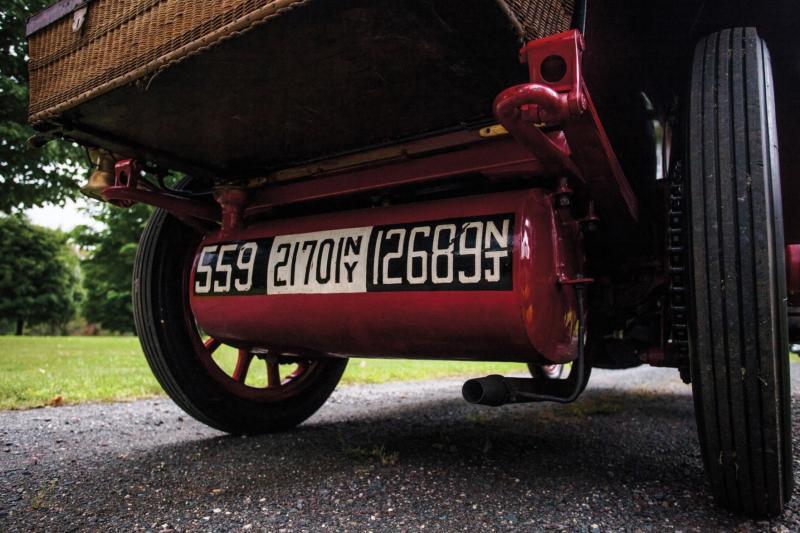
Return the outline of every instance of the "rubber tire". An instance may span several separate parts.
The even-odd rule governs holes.
[[[706,469],[716,499],[727,508],[759,516],[779,515],[793,489],[790,393],[783,229],[771,69],[768,50],[753,28],[738,28],[714,33],[699,43],[694,54],[688,121],[690,241],[691,374],[697,424]]]
[[[290,399],[266,403],[245,399],[229,392],[205,370],[197,355],[190,335],[194,334],[187,325],[186,312],[190,313],[184,290],[183,274],[187,261],[191,261],[200,238],[198,234],[162,210],[155,210],[141,237],[135,261],[133,280],[133,305],[136,330],[149,366],[166,393],[188,414],[211,427],[233,434],[257,434],[289,429],[304,421],[321,407],[336,387],[347,365],[347,359],[333,358],[320,360],[317,364],[323,365],[322,371],[315,377],[316,383]]]

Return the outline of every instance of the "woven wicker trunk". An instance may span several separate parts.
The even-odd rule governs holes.
[[[502,89],[525,78],[516,56],[521,42],[570,28],[574,0],[159,0],[63,0],[29,20],[30,120],[39,130],[61,130],[74,139],[183,170],[228,177],[257,175],[273,168],[478,123],[490,118],[492,98]]]

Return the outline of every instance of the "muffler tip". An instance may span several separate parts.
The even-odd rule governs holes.
[[[499,406],[508,403],[510,393],[504,377],[499,375],[492,375],[481,378],[477,378],[468,380],[462,385],[462,395],[465,400],[472,404],[476,404],[494,406]]]

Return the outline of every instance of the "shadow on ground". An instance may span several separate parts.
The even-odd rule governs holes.
[[[44,460],[27,468],[28,474],[7,481],[32,487],[8,503],[6,520],[11,528],[46,527],[57,529],[107,527],[157,529],[238,529],[244,527],[275,530],[333,530],[429,529],[448,530],[567,529],[674,528],[681,529],[794,527],[796,501],[781,522],[755,524],[716,507],[709,497],[696,439],[691,400],[687,394],[661,394],[593,389],[572,405],[518,405],[495,409],[468,405],[455,397],[406,402],[368,398],[369,409],[343,400],[330,406],[317,418],[289,433],[247,438],[222,436],[200,428],[174,410],[165,415],[159,431],[192,430],[177,443],[141,445],[151,428],[140,430],[137,446],[111,446],[108,454],[76,456],[61,462]],[[130,419],[135,436],[137,418]]]

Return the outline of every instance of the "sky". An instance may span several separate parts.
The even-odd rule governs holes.
[[[55,229],[60,229],[64,231],[68,231],[79,225],[86,225],[97,228],[99,225],[89,214],[81,211],[91,204],[92,201],[81,197],[75,201],[70,201],[63,206],[54,206],[50,205],[28,209],[26,213],[30,220],[35,224]]]

